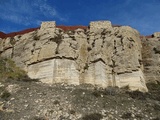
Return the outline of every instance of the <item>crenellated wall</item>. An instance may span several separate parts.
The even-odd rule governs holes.
[[[60,28],[56,27],[55,22],[42,22],[40,29],[34,31],[23,35],[18,35],[12,38],[7,38],[0,41],[0,48],[1,56],[5,57],[9,57],[13,59],[17,65],[24,69],[28,74],[31,78],[40,79],[42,82],[51,84],[56,83],[63,83],[74,84],[78,85],[83,83],[87,83],[102,87],[113,86],[124,87],[128,86],[132,90],[139,90],[145,92],[147,91],[143,70],[141,50],[142,47],[140,37],[138,31],[128,26],[112,27],[111,21],[94,21],[96,22],[91,22],[89,27],[85,29],[67,30],[66,31]]]

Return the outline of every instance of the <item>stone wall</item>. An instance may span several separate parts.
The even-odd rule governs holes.
[[[12,38],[3,39],[0,43],[0,47],[1,55],[6,57],[10,56],[14,60],[16,64],[22,68],[27,71],[28,75],[32,78],[36,79],[40,79],[42,82],[51,84],[54,83],[60,83],[62,82],[70,84],[77,84],[75,85],[86,83],[95,85],[101,87],[113,86],[124,87],[128,86],[132,90],[139,90],[144,92],[148,91],[147,90],[144,77],[142,70],[143,66],[141,62],[142,61],[141,48],[141,44],[139,34],[136,30],[128,26],[112,27],[111,22],[109,21],[98,21],[94,22],[91,22],[89,28],[83,29],[69,30],[65,31],[62,29],[56,27],[55,22],[42,22],[41,28],[29,33],[20,36],[16,36]],[[11,52],[6,52],[6,48],[11,49]]]
[[[90,22],[90,32],[93,32],[100,29],[111,29],[112,26],[110,21],[94,21]]]
[[[54,28],[55,30],[56,25],[55,21],[49,21],[47,22],[42,22],[41,25],[40,29],[45,29],[43,30],[50,28]]]

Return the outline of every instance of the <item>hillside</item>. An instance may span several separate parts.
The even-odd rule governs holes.
[[[148,93],[143,93],[136,91],[132,92],[126,88],[122,89],[115,87],[111,87],[104,89],[93,86],[94,85],[85,84],[78,86],[63,84],[58,84],[48,85],[40,82],[36,80],[32,80],[28,78],[24,72],[15,66],[14,62],[7,59],[0,58],[0,77],[0,120],[62,120],[122,120],[126,119],[133,120],[160,120],[160,84],[147,84],[149,91]]]
[[[95,88],[94,86],[85,84],[78,86],[63,84],[56,84],[50,85],[44,84],[40,82],[28,81],[20,81],[9,79],[4,82],[0,82],[0,90],[1,94],[0,101],[0,116],[1,120],[128,120],[160,120],[160,89],[160,85],[152,84],[148,85],[149,91],[148,93],[142,93],[137,91],[133,92],[124,89],[112,88],[103,89]]]
[[[160,120],[160,32],[153,33],[153,35],[145,36],[140,36],[139,32],[130,26],[126,26],[112,25],[110,21],[94,21],[90,22],[89,26],[57,26],[54,20],[49,22],[42,22],[40,28],[33,28],[8,34],[0,32],[0,114],[0,120],[126,120]]]

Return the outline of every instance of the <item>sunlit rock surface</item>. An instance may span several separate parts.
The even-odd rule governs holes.
[[[141,52],[142,46],[139,33],[138,31],[128,26],[113,26],[110,21],[96,21],[90,23],[89,27],[69,27],[70,29],[61,26],[57,27],[55,22],[42,22],[41,26],[40,28],[25,34],[12,37],[3,38],[0,42],[0,48],[1,56],[12,58],[18,66],[24,69],[28,73],[29,77],[36,79],[40,79],[42,82],[51,84],[56,83],[65,83],[78,85],[80,84],[87,83],[95,85],[101,87],[113,86],[124,87],[128,87],[132,90],[138,90],[146,92],[147,90],[145,83],[145,78],[143,72],[142,57]]]

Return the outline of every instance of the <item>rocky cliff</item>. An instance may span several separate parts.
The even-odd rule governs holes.
[[[157,32],[152,35],[147,37],[142,37],[142,54],[143,62],[142,60],[144,67],[144,71],[146,82],[159,82],[160,84],[160,32]]]
[[[138,31],[128,26],[112,26],[111,22],[107,21],[98,21],[90,23],[89,27],[80,26],[78,27],[68,27],[56,26],[55,22],[42,22],[41,27],[25,34],[17,35],[10,37],[6,37],[0,40],[0,50],[1,56],[6,57],[13,59],[18,66],[22,68],[28,73],[29,77],[36,79],[40,79],[42,82],[51,84],[54,83],[65,83],[78,85],[84,83],[91,84],[102,87],[113,86],[124,87],[128,87],[132,90],[138,90],[146,92],[147,90],[145,83],[145,78],[144,74],[145,73],[147,79],[150,77],[147,72],[148,66],[143,67],[142,63],[144,58],[145,61],[152,60],[153,64],[148,70],[149,74],[154,68],[158,67],[158,62],[153,62],[158,58],[159,60],[159,48],[157,43],[158,39],[154,39],[153,44],[155,44],[154,48],[149,47],[152,51],[152,57],[148,56],[148,52],[146,58],[144,54],[142,60],[142,46],[140,36]],[[151,40],[144,38],[143,41],[143,49],[146,48],[145,44],[148,45],[147,40],[150,42]],[[154,78],[156,75],[158,80],[158,75],[156,72]],[[145,72],[144,73],[142,69],[145,68]]]

